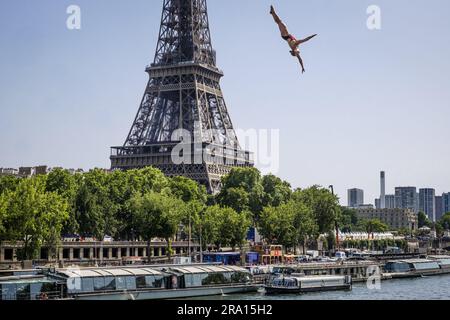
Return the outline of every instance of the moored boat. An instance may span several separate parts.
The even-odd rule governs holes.
[[[289,276],[280,275],[270,279],[268,284],[264,286],[266,294],[299,294],[308,292],[327,291],[348,290],[352,289],[352,276],[305,276],[293,274]]]
[[[238,293],[257,292],[259,287],[253,279],[249,271],[243,268],[232,266],[198,264],[196,265],[183,265],[98,268],[74,268],[50,270],[43,275],[31,278],[19,277],[4,279],[0,279],[0,300],[31,300],[46,299],[95,300],[136,300],[177,299]]]

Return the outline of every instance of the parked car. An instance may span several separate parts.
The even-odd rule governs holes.
[[[103,240],[103,242],[112,242],[115,240],[110,236],[108,236],[106,235]]]
[[[339,251],[335,253],[335,258],[339,260],[346,260],[347,258],[347,256],[345,252]]]

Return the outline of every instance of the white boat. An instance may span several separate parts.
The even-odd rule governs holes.
[[[55,274],[68,282],[67,298],[78,300],[143,300],[166,299],[175,299],[252,292],[257,292],[259,286],[252,281],[252,277],[248,270],[234,266],[208,265],[181,265],[164,267],[158,266],[78,269],[58,270]]]
[[[351,276],[305,276],[293,274],[289,276],[280,275],[270,279],[268,284],[264,286],[266,294],[297,294],[309,292],[323,291],[352,290],[352,280]]]

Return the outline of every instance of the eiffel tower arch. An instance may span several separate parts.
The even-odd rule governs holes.
[[[216,54],[212,47],[206,0],[164,0],[159,36],[154,61],[146,70],[149,75],[149,81],[133,124],[123,146],[111,148],[111,168],[125,170],[140,168],[151,166],[158,168],[168,176],[186,176],[206,186],[209,192],[214,193],[219,192],[221,178],[230,172],[233,167],[248,167],[253,166],[252,154],[240,147],[225,101],[220,85],[223,74],[216,66]]]

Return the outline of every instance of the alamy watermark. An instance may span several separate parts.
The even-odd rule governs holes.
[[[381,30],[382,26],[381,9],[379,6],[375,5],[370,5],[367,9],[366,14],[370,16],[368,16],[366,24],[368,29],[372,31],[377,30]]]
[[[196,164],[200,165],[204,163],[213,161],[218,164],[234,166],[244,165],[250,161],[254,163],[261,171],[274,174],[278,174],[280,167],[280,133],[278,129],[266,129],[230,130],[227,136],[222,130],[210,129],[202,130],[200,123],[195,123],[193,132],[183,129],[175,130],[172,134],[171,141],[181,141],[172,150],[171,154],[172,162],[179,165],[184,164]],[[241,142],[238,147],[237,143],[238,139]],[[243,151],[248,149],[250,153]]]
[[[67,29],[72,30],[81,30],[81,8],[77,5],[69,5],[71,6],[67,7],[66,12],[68,15],[66,22],[66,25]]]
[[[370,290],[381,290],[381,271],[379,266],[375,265],[367,267],[367,277],[368,275],[367,284],[367,288]]]
[[[72,292],[81,291],[82,287],[81,288],[81,283],[80,268],[75,266],[76,267],[68,267],[66,271],[69,276],[67,279],[67,289]]]

